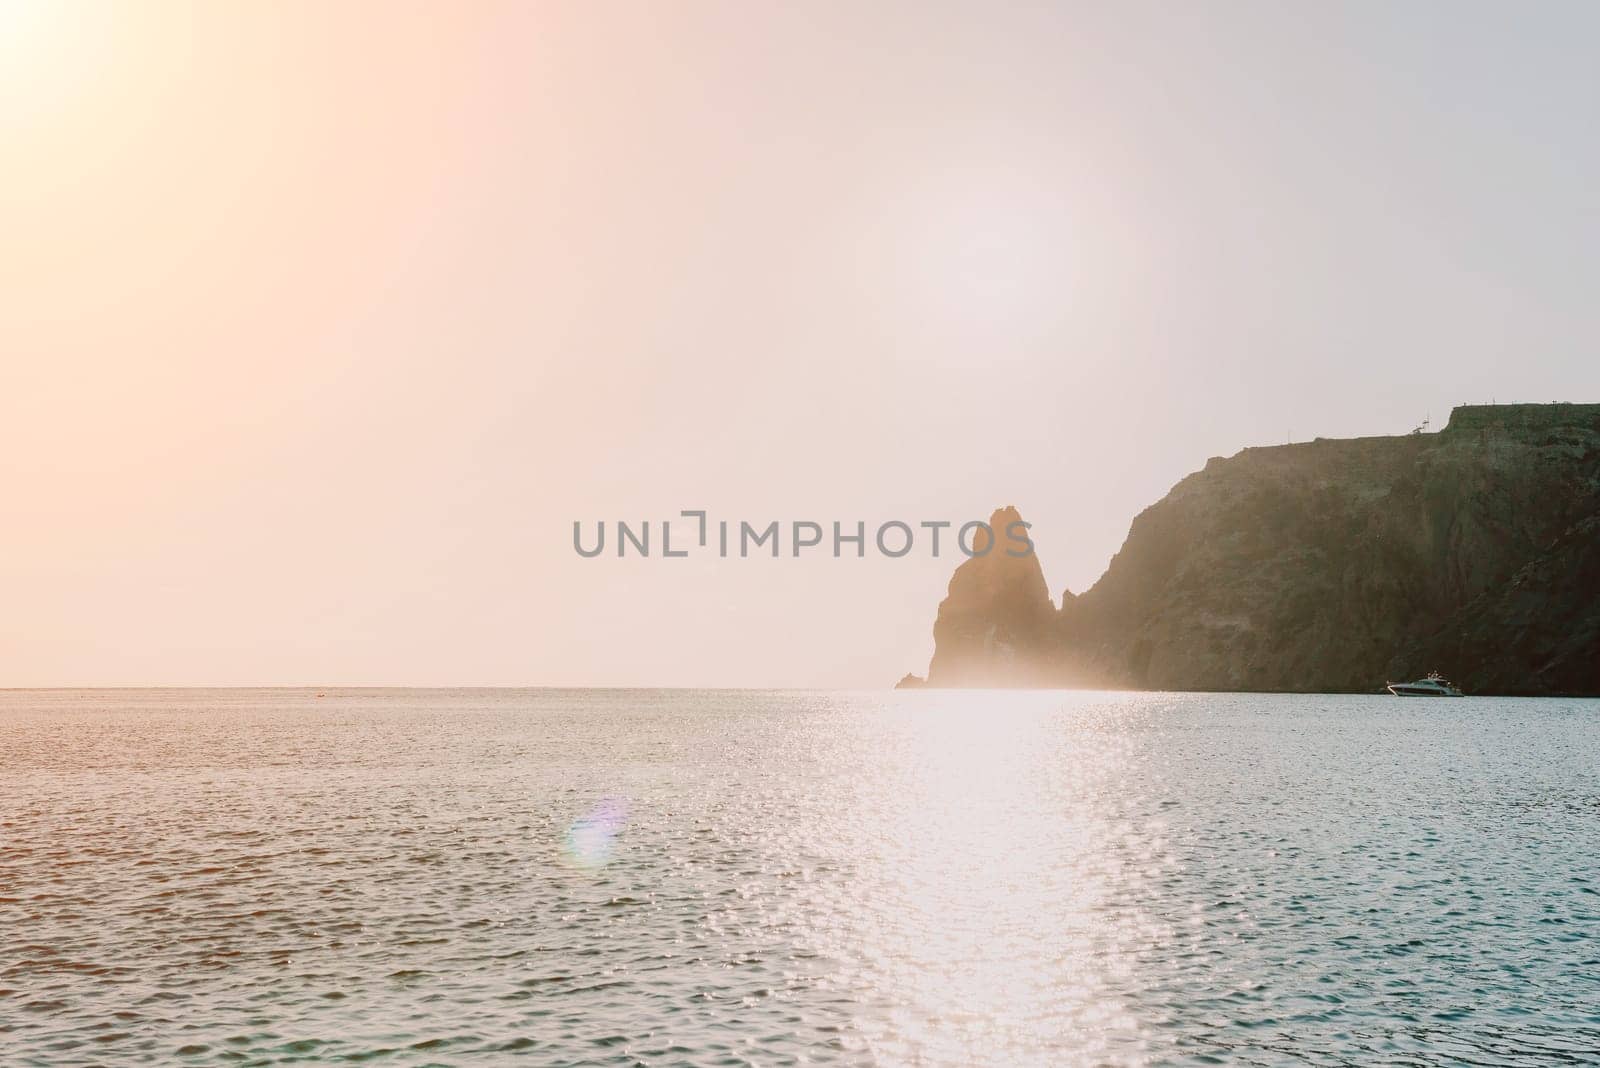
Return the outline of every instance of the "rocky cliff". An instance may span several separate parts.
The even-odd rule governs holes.
[[[1036,559],[991,554],[962,563],[938,612],[929,686],[1050,685],[1212,690],[1377,691],[1386,682],[1440,669],[1470,693],[1600,694],[1600,405],[1505,405],[1458,408],[1443,432],[1247,449],[1232,457],[1213,459],[1134,520],[1127,539],[1101,579],[1083,595],[1052,602]],[[1019,516],[1004,509],[993,520],[1003,525]]]
[[[984,686],[1002,678],[1006,685],[1049,685],[1053,682],[1055,639],[1053,629],[1056,613],[1036,554],[1012,555],[1000,547],[998,537],[1013,523],[1022,522],[1017,509],[1009,506],[993,512],[988,527],[998,536],[986,554],[969,559],[958,567],[951,580],[947,597],[940,604],[934,626],[935,650],[929,668],[929,684],[939,686]]]

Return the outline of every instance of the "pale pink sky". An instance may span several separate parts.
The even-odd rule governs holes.
[[[619,4],[96,3],[0,1],[0,685],[310,683],[882,686],[927,664],[933,613],[954,562],[917,553],[902,560],[581,560],[570,548],[572,520],[658,519],[696,506],[728,519],[967,519],[1012,502],[1030,519],[1053,593],[1093,582],[1137,513],[1210,456],[1286,439],[1401,432],[1466,400],[1599,400],[1600,90],[1592,60],[1594,6],[1359,5]]]

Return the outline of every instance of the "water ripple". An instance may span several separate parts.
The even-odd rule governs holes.
[[[1600,702],[1215,695],[414,691],[0,692],[0,1052],[3,1063],[495,1064],[514,1054],[538,1064],[1562,1064],[1600,1061]]]

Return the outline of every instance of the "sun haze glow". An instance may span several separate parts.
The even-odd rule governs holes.
[[[58,87],[52,83],[60,78],[60,67],[74,58],[75,49],[66,47],[65,37],[71,13],[67,7],[42,0],[0,0],[0,86],[6,117],[13,121],[38,108]]]
[[[1250,4],[1171,10],[1062,5],[684,6],[88,3],[0,0],[0,530],[0,656],[7,684],[473,683],[882,686],[928,662],[931,619],[954,560],[589,561],[571,551],[572,522],[660,519],[691,507],[749,520],[969,519],[1014,502],[1031,522],[1053,596],[1095,581],[1137,513],[1211,456],[1282,439],[1402,432],[1458,401],[1600,397],[1594,281],[1599,276],[1600,86],[1590,52],[1600,8],[1554,5],[1532,22],[1512,9],[1331,5],[1309,10]]]

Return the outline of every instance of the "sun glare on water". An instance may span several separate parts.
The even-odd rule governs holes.
[[[1133,754],[1115,701],[1100,694],[1092,720],[1063,709],[1064,695],[982,691],[936,697],[923,691],[918,704],[884,709],[900,745],[875,757],[875,781],[863,784],[858,819],[842,824],[860,855],[849,906],[814,914],[829,926],[815,933],[832,954],[861,959],[860,983],[881,995],[886,1020],[877,1051],[891,1063],[954,1063],[966,1057],[1023,1064],[1068,1034],[1088,1064],[1113,1049],[1124,1055],[1142,1043],[1138,1025],[1122,990],[1130,948],[1159,938],[1137,905],[1137,891],[1164,863],[1159,826],[1133,827],[1117,814],[1118,785]],[[1060,762],[1064,732],[1076,759]]]

